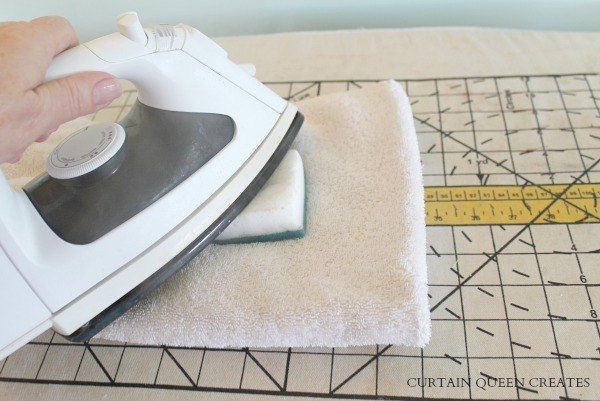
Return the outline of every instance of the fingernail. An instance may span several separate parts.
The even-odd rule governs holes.
[[[96,106],[103,106],[107,104],[120,96],[122,92],[122,88],[120,82],[116,79],[112,78],[108,78],[98,82],[94,87],[92,95],[93,101]]]

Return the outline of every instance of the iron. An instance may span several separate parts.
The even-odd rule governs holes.
[[[48,69],[46,81],[82,71],[103,71],[132,82],[138,88],[138,98],[129,114],[118,123],[99,123],[73,133],[59,144],[48,158],[47,171],[19,190],[13,190],[0,174],[0,290],[0,360],[49,328],[74,341],[86,341],[161,284],[209,244],[253,198],[287,152],[304,119],[296,108],[255,79],[253,66],[232,63],[222,48],[197,30],[185,24],[142,26],[136,13],[125,13],[117,18],[118,31],[72,48],[58,55]]]

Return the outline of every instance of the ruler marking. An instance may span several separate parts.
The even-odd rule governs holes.
[[[518,309],[529,312],[529,309],[525,307],[514,303],[510,303],[510,305]]]
[[[460,140],[455,138],[451,135],[454,132],[452,131],[445,132],[433,125],[415,116],[412,116],[415,120],[424,124],[428,126],[434,130],[438,132],[443,136],[453,140],[454,141],[469,150],[469,152],[475,152],[482,157],[491,162],[498,164],[494,159],[472,147],[466,143]],[[509,168],[505,166],[499,166],[503,169],[521,179],[525,182],[533,186],[535,186],[547,192],[544,186],[536,184],[524,176]],[[551,172],[541,173],[544,175],[548,175],[552,181],[554,178],[554,173],[550,171]],[[568,200],[562,199],[561,200],[570,204],[576,208],[580,209],[578,205],[572,203]],[[600,217],[594,215],[593,217],[600,221]],[[558,195],[550,193],[554,198]]]
[[[449,308],[445,308],[446,311],[453,316],[458,319],[461,319],[461,317],[456,313],[450,309]]]
[[[485,175],[484,185],[468,186],[425,187],[425,194],[428,225],[448,226],[453,225],[496,225],[505,224],[512,225],[528,223],[533,215],[537,214],[555,198],[560,200],[550,207],[541,219],[536,220],[533,224],[562,224],[595,223],[600,222],[599,218],[591,212],[598,209],[599,205],[597,193],[600,193],[600,183],[576,183],[565,193],[560,195],[567,185],[561,184],[544,185],[539,187],[516,185],[501,185],[485,186],[489,175]]]
[[[478,290],[487,295],[491,297],[494,297],[493,293],[489,292],[484,289],[480,287],[477,287]]]
[[[476,329],[483,333],[493,337],[494,335],[495,337],[494,333],[491,332],[478,326],[476,326]]]

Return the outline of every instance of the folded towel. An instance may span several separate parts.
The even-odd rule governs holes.
[[[380,343],[424,346],[430,338],[430,317],[428,307],[423,188],[417,140],[408,100],[400,85],[391,81],[359,90],[323,96],[297,103],[305,118],[305,123],[294,145],[305,163],[308,229],[304,238],[281,242],[209,247],[153,294],[98,334],[101,338],[140,343],[192,346],[337,346],[364,345]]]
[[[223,244],[233,244],[284,240],[303,237],[305,233],[305,186],[302,160],[298,152],[292,148],[284,157],[280,164],[252,201],[216,239],[214,243]]]

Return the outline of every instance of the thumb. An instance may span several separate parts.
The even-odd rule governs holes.
[[[122,88],[120,82],[109,74],[101,72],[83,72],[47,82],[35,88],[34,92],[38,95],[39,107],[36,124],[38,133],[46,133],[54,131],[60,124],[94,112],[104,107],[122,94]]]

